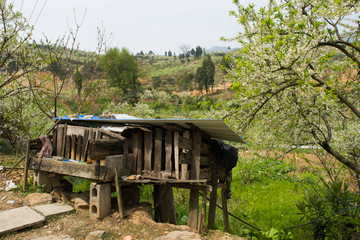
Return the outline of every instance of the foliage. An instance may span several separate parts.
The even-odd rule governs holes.
[[[359,209],[357,208],[359,205],[359,197],[350,191],[347,184],[341,181],[328,182],[330,183],[323,182],[323,185],[317,186],[313,183],[310,185],[307,193],[302,200],[297,202],[297,206],[301,213],[302,219],[306,219],[307,221],[312,222],[311,227],[315,239],[352,239],[353,232],[358,232],[360,229]]]
[[[199,88],[199,90],[201,90],[205,88],[206,93],[208,93],[210,86],[213,87],[215,81],[214,77],[215,73],[215,66],[210,56],[211,55],[205,55],[204,60],[203,58],[202,66],[197,69],[196,76],[196,80],[198,84]]]
[[[285,145],[296,146],[317,144],[354,172],[360,174],[359,151],[358,130],[360,126],[359,97],[359,74],[360,64],[358,12],[360,2],[351,0],[325,1],[292,0],[280,2],[270,0],[268,7],[264,7],[257,10],[254,5],[242,6],[238,1],[234,1],[238,8],[238,12],[230,12],[237,20],[244,30],[233,39],[241,44],[241,48],[231,54],[231,62],[233,66],[230,72],[233,80],[233,88],[236,92],[237,96],[228,108],[221,111],[217,116],[227,118],[228,123],[244,131],[254,128],[269,141],[263,145],[274,143],[278,146]],[[253,136],[247,135],[249,139]]]
[[[251,239],[268,240],[284,240],[293,239],[293,236],[291,232],[289,231],[279,230],[275,228],[272,228],[268,231],[245,231],[245,233],[248,233],[251,237]]]
[[[140,83],[137,81],[139,71],[137,62],[135,57],[131,55],[127,49],[123,48],[122,47],[121,51],[117,48],[112,48],[107,51],[105,55],[101,57],[100,62],[101,67],[106,71],[106,77],[109,79],[111,86],[114,86],[120,89],[124,95],[129,94],[134,94],[130,98],[131,100],[136,102],[137,98],[136,90],[138,92]]]
[[[83,76],[79,70],[80,69],[76,68],[74,76],[73,75],[74,82],[78,92],[78,95],[80,95],[82,89],[83,81]]]

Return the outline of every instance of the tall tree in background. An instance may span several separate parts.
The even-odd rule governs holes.
[[[232,62],[234,66],[230,72],[233,77],[233,88],[237,93],[237,98],[232,103],[228,111],[223,113],[224,117],[244,131],[258,126],[259,135],[250,137],[257,137],[257,141],[263,141],[281,146],[318,145],[358,176],[360,172],[360,145],[358,129],[360,128],[360,77],[360,44],[359,40],[360,30],[359,14],[360,2],[352,0],[325,1],[287,0],[278,5],[276,1],[271,0],[267,8],[256,9],[254,5],[242,6],[238,1],[234,1],[238,8],[238,12],[232,12],[243,28],[243,32],[238,34],[234,39],[241,44],[241,48],[232,54]]]
[[[208,93],[210,87],[213,87],[215,80],[214,78],[215,74],[215,66],[210,56],[211,55],[205,55],[204,59],[202,63],[202,66],[197,69],[196,78],[197,84],[198,82],[199,90],[201,91],[205,88],[206,93]]]
[[[124,95],[131,95],[130,98],[134,101],[136,97],[136,93],[140,84],[137,79],[139,71],[137,62],[135,57],[131,55],[127,49],[123,48],[122,47],[121,51],[117,48],[110,48],[106,53],[101,59],[100,62],[103,69],[107,72],[106,77],[109,79],[111,86],[116,87],[120,89]]]
[[[197,46],[195,50],[195,58],[200,58],[202,56],[203,52],[202,48],[199,46]]]

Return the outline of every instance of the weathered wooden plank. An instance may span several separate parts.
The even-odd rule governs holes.
[[[99,166],[100,170],[100,176],[95,175],[95,164],[74,163],[59,161],[54,161],[56,160],[41,158],[43,159],[31,158],[30,161],[30,169],[56,173],[59,174],[73,176],[87,179],[91,180],[112,181],[114,176],[113,174],[111,179],[106,173],[112,170],[108,170],[106,166]]]
[[[115,184],[117,196],[117,200],[119,211],[119,217],[122,219],[124,216],[123,211],[122,194],[119,182],[119,177],[117,169],[115,167]]]
[[[182,152],[180,154],[180,163],[183,164],[183,163],[187,164],[191,164],[192,162],[192,153],[190,152],[186,153]],[[210,165],[209,161],[209,157],[207,156],[200,156],[200,165],[202,166],[206,166]]]
[[[161,169],[162,163],[162,140],[163,132],[161,129],[157,128],[156,130],[155,128],[155,137],[154,162],[154,172],[160,176]]]
[[[143,169],[143,136],[142,137],[143,133],[142,132],[138,132],[136,136],[137,140],[137,144],[136,149],[137,147],[137,159],[136,157],[137,166],[136,164],[137,169],[136,171],[138,175],[141,174],[141,173]]]
[[[217,165],[216,161],[215,156],[213,153],[210,158],[212,163],[211,168],[211,178],[210,182],[212,189],[211,187],[210,198],[209,210],[208,219],[208,227],[214,229],[215,227],[215,216],[216,208],[217,194],[218,180],[216,172],[217,170]]]
[[[192,157],[191,172],[191,179],[199,179],[200,177],[200,163],[201,145],[201,140],[202,138],[201,133],[200,131],[196,131],[194,132],[193,143]]]
[[[192,150],[192,140],[190,139],[190,135],[189,137],[185,137],[189,132],[190,131],[185,131],[183,136],[179,136],[179,148],[188,150]]]
[[[122,136],[121,135],[121,134],[114,133],[110,131],[103,129],[99,129],[99,132],[106,135],[119,140],[125,141],[127,139]]]
[[[229,232],[229,223],[228,216],[227,199],[227,195],[226,193],[228,185],[226,187],[222,188],[221,192],[222,204],[223,218],[224,226],[224,230],[227,232]]]
[[[192,229],[196,230],[197,228],[198,209],[199,197],[199,190],[191,189],[190,192],[189,209],[188,220],[188,224]]]
[[[84,131],[83,143],[82,146],[81,157],[81,161],[85,162],[87,159],[87,151],[89,139],[89,131],[90,130],[86,129]]]
[[[116,139],[101,139],[97,140],[91,140],[89,141],[88,152],[88,157],[92,160],[98,160],[105,159],[106,156],[123,154],[123,145],[122,147],[123,142]]]
[[[53,153],[52,155],[56,156],[57,154],[57,139],[58,129],[57,131],[58,126],[56,126],[53,131],[53,137],[52,141],[53,147]]]
[[[76,154],[76,155],[75,159],[78,160],[82,160],[82,156],[81,152],[82,153],[83,137],[82,135],[78,135],[77,138]]]
[[[72,134],[74,135],[71,135],[71,154],[70,158],[72,159],[76,159],[76,135]]]
[[[208,191],[207,187],[204,187],[203,191],[202,189],[202,199],[201,210],[199,211],[198,224],[198,231],[200,234],[204,234],[206,231],[206,209],[207,197]]]
[[[66,135],[65,146],[65,158],[70,158],[71,152],[71,137],[70,135]]]
[[[170,172],[171,172],[172,168],[172,157],[173,143],[173,139],[172,132],[170,131],[165,131],[165,171]]]
[[[209,154],[211,149],[211,146],[210,145],[203,142],[201,144],[201,154]]]
[[[30,166],[30,161],[29,157],[30,151],[30,144],[28,140],[26,143],[25,163],[24,168],[23,188],[23,191],[25,191],[27,186],[28,170]]]
[[[132,134],[132,144],[133,158],[134,156],[132,167],[132,173],[137,174],[138,174],[137,172],[138,156],[140,150],[138,146],[139,137],[138,136],[139,133],[136,132]]]
[[[174,159],[175,171],[176,179],[179,179],[180,175],[179,177],[179,145],[178,147],[179,143],[179,132],[174,132]]]
[[[151,160],[152,158],[152,153],[153,145],[152,132],[145,132],[144,135],[144,170],[151,170],[152,168]]]
[[[61,150],[61,154],[60,156],[64,157],[65,155],[66,142],[67,128],[67,124],[65,123],[64,125],[62,139]]]
[[[62,141],[64,130],[64,126],[62,125],[58,125],[57,130],[57,145],[55,146],[56,148],[56,155],[58,156],[62,156],[61,153],[62,145]]]
[[[165,129],[173,132],[182,132],[180,133],[184,132],[184,129],[177,125],[171,124],[166,124],[162,127]]]
[[[181,179],[183,180],[188,179],[188,164],[181,164]],[[188,130],[183,133],[183,138],[186,139],[190,139],[190,132]],[[180,146],[180,142],[181,136],[179,136],[179,148],[183,148],[181,147]],[[184,152],[188,152],[187,150],[183,149],[182,151]]]

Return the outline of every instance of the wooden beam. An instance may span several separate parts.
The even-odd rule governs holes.
[[[30,144],[28,140],[26,143],[25,163],[24,170],[23,188],[23,192],[24,191],[26,190],[28,174],[28,170],[30,165],[29,161],[30,155]]]
[[[118,172],[116,167],[115,170],[115,184],[117,196],[117,200],[119,211],[119,217],[122,219],[124,217],[123,210],[122,195],[121,188],[119,182],[119,177]]]
[[[173,143],[173,139],[172,132],[170,131],[165,131],[165,171],[170,172],[172,171],[172,163],[171,159],[172,157]]]
[[[154,171],[156,175],[160,176],[161,169],[162,163],[162,140],[163,132],[161,129],[157,128],[155,130],[155,144],[154,161]]]
[[[123,149],[122,144],[123,146],[123,141],[120,141],[116,139],[101,139],[97,140],[91,140],[89,141],[88,152],[88,157],[92,160],[100,160],[105,159],[106,156],[123,154]]]
[[[152,132],[144,132],[144,170],[152,170],[152,163],[151,165],[152,153],[153,145]]]
[[[202,191],[202,198],[201,211],[199,211],[198,226],[198,233],[203,234],[206,232],[206,206],[207,200],[208,188],[206,187],[204,187]]]
[[[72,159],[76,159],[76,135],[73,134],[71,137],[71,154],[70,158]]]
[[[122,141],[125,141],[126,139],[125,137],[121,136],[121,134],[114,133],[110,131],[103,129],[99,128],[99,132],[111,137]]]
[[[229,223],[228,216],[227,199],[227,193],[226,195],[228,184],[227,187],[222,188],[221,192],[222,204],[223,218],[224,226],[224,230],[227,232],[229,232]]]
[[[198,209],[199,197],[199,190],[190,189],[189,209],[188,220],[188,224],[192,229],[197,230]]]
[[[202,135],[200,131],[196,131],[194,132],[193,143],[192,159],[191,170],[191,179],[199,179],[200,177],[200,163],[201,145]]]
[[[188,164],[181,164],[181,179],[184,180],[188,179]],[[190,139],[190,133],[189,131],[185,131],[183,134],[183,138],[188,139]],[[179,148],[181,148],[180,146],[180,142],[181,136],[179,136]],[[187,151],[183,149],[182,151],[184,152],[188,152]]]
[[[110,176],[107,172],[114,171],[109,169],[105,166],[99,166],[100,173],[99,177],[95,175],[95,164],[75,163],[61,161],[57,161],[52,159],[47,159],[43,158],[41,159],[35,158],[31,158],[30,161],[29,169],[38,170],[47,172],[51,172],[59,174],[73,176],[87,179],[92,180],[100,181],[104,181],[104,182],[113,180],[114,175]]]
[[[190,152],[186,153],[182,152],[181,154],[180,152],[180,163],[191,164],[192,162],[192,153]],[[200,156],[200,165],[205,166],[206,166],[210,165],[209,158],[208,156]]]

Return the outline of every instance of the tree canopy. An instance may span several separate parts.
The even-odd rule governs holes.
[[[138,85],[137,77],[139,72],[138,68],[138,64],[135,57],[132,56],[127,49],[123,48],[122,47],[121,51],[117,48],[110,48],[106,53],[100,60],[101,65],[103,69],[104,69],[106,73],[106,77],[109,79],[112,86],[117,87],[125,94],[132,90],[136,89]]]
[[[205,55],[204,59],[202,63],[202,66],[197,69],[196,78],[196,80],[198,84],[199,90],[201,90],[202,91],[205,87],[206,92],[208,92],[211,85],[211,87],[213,87],[215,80],[214,78],[215,74],[215,66],[210,56],[211,55]]]
[[[233,78],[233,88],[237,93],[236,99],[232,101],[223,116],[244,131],[256,128],[260,131],[257,140],[273,143],[275,139],[278,146],[318,145],[357,174],[360,174],[360,144],[358,130],[360,126],[360,104],[359,100],[360,92],[359,74],[360,70],[360,46],[359,37],[360,29],[359,12],[360,2],[353,0],[323,1],[293,0],[287,0],[280,3],[270,0],[268,6],[258,9],[253,5],[243,6],[238,1],[234,1],[238,8],[238,12],[231,12],[244,30],[231,40],[236,40],[242,47],[231,54],[232,66],[230,73]]]

